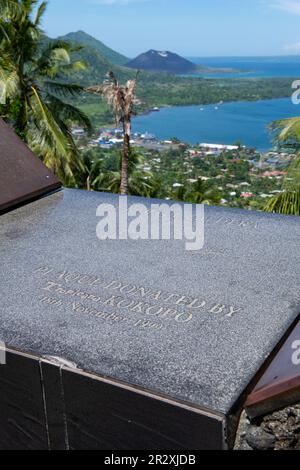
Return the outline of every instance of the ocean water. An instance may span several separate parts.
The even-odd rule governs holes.
[[[269,57],[232,57],[196,58],[188,58],[194,62],[194,63],[212,68],[226,68],[238,70],[238,73],[225,73],[199,74],[199,76],[210,78],[255,78],[260,77],[264,78],[281,77],[285,77],[298,78],[300,81],[300,56],[293,56]]]
[[[238,141],[249,147],[254,147],[261,151],[269,150],[272,146],[272,137],[267,127],[272,121],[300,115],[300,105],[294,105],[289,97],[282,99],[266,100],[255,102],[232,102],[219,105],[195,106],[164,108],[159,112],[155,112],[133,118],[133,132],[148,132],[154,134],[161,140],[166,140],[176,136],[186,143],[194,144],[202,142],[226,144],[232,144]]]

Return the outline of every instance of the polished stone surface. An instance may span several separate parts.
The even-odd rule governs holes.
[[[117,196],[71,190],[65,190],[0,217],[0,276],[1,304],[0,339],[13,347],[40,355],[57,356],[76,363],[80,368],[219,413],[228,413],[300,312],[300,219],[212,207],[205,208],[205,245],[201,251],[187,252],[183,241],[99,241],[96,236],[96,208],[102,202],[118,204]],[[144,202],[149,205],[152,201],[133,198],[133,202]]]

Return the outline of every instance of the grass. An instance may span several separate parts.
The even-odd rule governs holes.
[[[81,104],[79,107],[84,113],[88,115],[95,130],[100,127],[112,125],[114,124],[114,119],[108,106],[103,102],[99,99],[96,103],[91,103]]]

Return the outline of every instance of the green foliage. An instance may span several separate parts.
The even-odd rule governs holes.
[[[283,186],[284,192],[280,194],[268,201],[264,208],[266,212],[280,213],[286,215],[293,215],[300,216],[300,152],[289,168],[288,174],[284,181]],[[273,122],[270,126],[274,133],[277,144],[300,144],[300,117],[296,117]]]
[[[217,79],[186,78],[163,74],[157,74],[145,72],[140,74],[137,96],[141,101],[141,105],[136,108],[138,113],[145,113],[155,106],[161,107],[168,106],[205,105],[215,103],[221,101],[227,102],[232,101],[252,101],[275,98],[286,97],[290,95],[290,81],[287,79],[262,79],[262,83],[258,80],[238,79],[225,80]],[[93,107],[95,101],[93,97],[83,96],[76,102],[85,109],[91,119],[99,125],[110,124],[113,118],[107,119],[106,109],[96,111]],[[78,78],[80,84],[99,84],[103,79],[109,67],[102,64],[101,68],[95,65],[88,68],[89,74],[86,70],[80,76],[76,75],[76,81]],[[134,78],[134,72],[124,69],[117,71],[118,75],[123,81]],[[89,63],[83,52],[81,59]]]
[[[265,207],[265,211],[268,212],[277,213],[285,215],[289,215],[300,216],[300,185],[296,186],[294,191],[290,189],[284,192],[273,198],[269,201]]]
[[[21,13],[21,8],[18,1],[14,0],[0,0],[0,16],[4,19],[6,19]]]
[[[81,158],[82,165],[84,170],[77,173],[77,187],[87,190],[90,183],[90,189],[97,191],[107,191],[117,194],[120,192],[121,170],[121,160],[122,158],[120,150],[104,150],[95,148],[82,153]],[[129,194],[138,196],[151,197],[154,186],[153,173],[144,170],[145,160],[143,155],[131,149],[129,161],[129,181],[128,179]]]
[[[274,79],[270,80],[260,79],[251,80],[243,79],[233,79],[229,80],[215,79],[189,78],[160,74],[155,76],[143,73],[140,78],[139,97],[147,102],[160,106],[177,105],[182,105],[209,104],[221,101],[254,101],[264,99],[289,96],[289,92],[290,81],[287,79]]]
[[[90,130],[90,121],[84,113],[73,105],[65,101],[66,97],[73,98],[83,89],[78,85],[65,79],[75,73],[80,73],[86,66],[80,61],[71,61],[71,55],[74,49],[69,43],[58,41],[44,42],[41,48],[42,32],[39,26],[46,9],[46,2],[41,3],[37,0],[5,1],[0,0],[0,11],[5,12],[0,17],[0,79],[1,101],[0,114],[12,124],[16,131],[56,174],[67,185],[74,183],[74,170],[80,167],[79,155],[71,134],[69,125],[73,123],[80,123]]]
[[[290,80],[281,78],[267,79],[207,79],[195,77],[184,77],[162,73],[156,73],[143,71],[139,76],[138,97],[142,102],[136,111],[140,113],[149,111],[153,106],[173,106],[207,104],[215,103],[221,101],[253,101],[265,99],[290,96]],[[85,33],[80,32],[70,34],[61,38],[76,46],[80,45],[84,46],[74,53],[74,60],[83,62],[87,65],[87,69],[76,72],[73,76],[74,81],[84,87],[101,84],[106,76],[107,72],[111,70],[118,78],[121,83],[135,78],[136,71],[123,66],[127,60],[110,55],[103,44]],[[110,124],[113,118],[107,116],[107,108],[97,109],[93,106],[96,102],[93,96],[84,95],[76,99],[76,104],[86,110],[89,116],[97,125]]]
[[[182,186],[177,189],[173,189],[169,190],[169,194],[170,198],[176,200],[195,204],[218,205],[221,199],[221,194],[213,185],[205,183],[199,179],[199,180],[193,183],[189,183]]]
[[[128,59],[111,50],[98,41],[82,32],[71,34],[59,40],[51,40],[42,34],[40,23],[46,8],[46,3],[35,0],[0,0],[0,84],[1,96],[0,115],[12,124],[21,137],[28,142],[31,147],[58,175],[66,185],[89,189],[119,191],[120,179],[120,153],[113,150],[107,152],[96,149],[80,155],[70,133],[70,124],[75,123],[90,127],[86,114],[93,119],[95,127],[114,123],[113,117],[107,105],[98,101],[99,97],[81,93],[83,87],[102,83],[109,69],[123,81],[134,79],[136,72],[122,66]],[[259,198],[249,201],[240,199],[241,189],[237,189],[237,198],[231,198],[225,186],[229,183],[251,182],[252,191],[258,194],[265,188],[271,191],[278,188],[278,182],[254,180],[249,177],[250,166],[246,155],[242,157],[243,149],[239,150],[238,157],[235,153],[209,158],[188,158],[183,148],[160,153],[141,148],[141,152],[132,152],[129,179],[129,190],[130,194],[216,204],[224,197],[232,206],[261,208],[262,202]],[[290,79],[207,79],[143,72],[139,78],[138,97],[141,101],[137,112],[144,112],[155,106],[207,104],[223,101],[242,100],[246,101],[290,96]],[[291,168],[284,185],[287,195],[280,195],[274,200],[269,201],[269,210],[297,212],[297,205],[300,157]],[[271,129],[278,134],[278,142],[299,143],[300,127],[300,117],[292,120],[276,122]],[[209,178],[204,183],[199,177]],[[161,158],[159,165],[154,161]]]
[[[300,117],[291,118],[275,121],[269,126],[274,134],[274,140],[279,144],[286,143],[284,144],[295,143],[300,142]]]
[[[60,38],[65,41],[69,41],[75,44],[79,44],[85,47],[85,48],[94,49],[108,61],[112,64],[122,66],[126,64],[130,59],[117,52],[108,47],[100,41],[82,31],[79,31],[74,33],[70,33]]]

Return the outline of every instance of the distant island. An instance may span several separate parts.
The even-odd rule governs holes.
[[[191,61],[173,52],[167,51],[159,51],[151,49],[151,50],[138,56],[124,65],[129,68],[151,72],[160,72],[178,75],[183,75],[187,74],[191,75],[221,73],[238,73],[238,70],[230,68],[215,68],[207,67],[204,65],[197,65]]]
[[[175,54],[174,55],[181,64],[185,64],[187,68],[167,72],[161,71],[148,71],[138,67],[142,71],[138,81],[138,97],[140,104],[137,108],[137,113],[141,114],[167,106],[204,105],[214,103],[233,101],[256,101],[266,99],[286,97],[290,96],[290,86],[291,80],[287,78],[265,78],[259,79],[237,78],[203,78],[202,74],[211,73],[214,68],[206,65],[198,65]],[[77,31],[58,38],[62,41],[66,41],[77,48],[72,57],[77,61],[83,61],[88,68],[76,71],[66,80],[74,82],[84,87],[102,83],[108,71],[112,70],[122,83],[134,78],[136,73],[135,69],[128,67],[128,63],[132,62],[129,58],[112,49],[97,39],[82,31]],[[113,117],[105,102],[101,101],[98,96],[84,95],[71,99],[72,104],[80,107],[91,119],[95,127],[110,125],[114,123]],[[45,45],[54,40],[45,36],[43,41]],[[158,56],[162,59],[171,60],[172,55],[167,57]],[[220,72],[219,67],[215,72]]]
[[[242,73],[248,73],[248,71],[242,71],[238,69],[230,68],[223,68],[225,67],[219,68],[215,68],[198,65],[197,68],[197,73],[208,74],[218,74],[222,73],[223,74]]]
[[[192,62],[182,57],[175,53],[168,51],[158,51],[152,49],[147,52],[140,55],[136,58],[128,62],[126,66],[130,68],[149,71],[154,72],[163,72],[175,74],[193,73],[197,73],[198,66]]]

